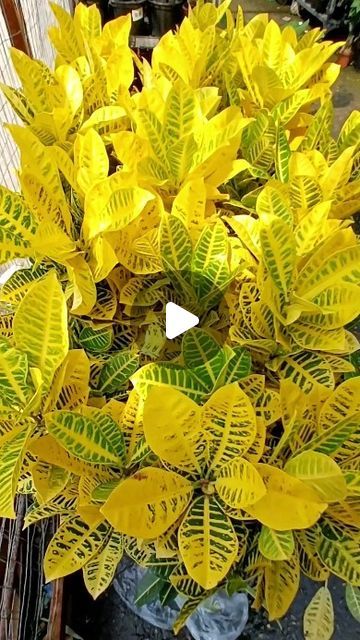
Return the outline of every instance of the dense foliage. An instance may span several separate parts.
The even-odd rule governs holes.
[[[60,25],[49,32],[57,54],[55,71],[13,49],[12,58],[22,88],[1,87],[24,125],[7,126],[20,150],[20,194],[0,187],[0,263],[24,257],[28,262],[1,287],[0,346],[0,514],[14,518],[14,495],[27,492],[34,497],[24,525],[58,514],[62,522],[46,552],[45,573],[48,581],[82,568],[87,588],[95,598],[108,586],[124,551],[139,564],[153,569],[155,592],[165,604],[179,592],[187,599],[175,629],[179,629],[200,601],[220,585],[252,594],[254,608],[265,607],[271,620],[283,617],[297,593],[301,574],[323,583],[333,573],[348,584],[347,599],[356,605],[360,583],[360,381],[349,358],[360,346],[349,325],[359,314],[360,244],[351,226],[360,196],[360,112],[353,112],[334,139],[331,88],[340,70],[330,59],[340,45],[324,41],[316,28],[299,38],[290,26],[282,30],[262,14],[244,26],[241,9],[234,21],[225,2],[219,8],[200,2],[176,33],[167,33],[155,48],[151,65],[137,58],[128,46],[130,17],[119,18],[102,28],[97,8],[78,5],[73,19],[55,4],[52,8]],[[170,342],[165,335],[165,303],[171,299],[201,316],[201,326]],[[305,612],[306,638],[317,638],[319,627],[331,635],[332,605],[327,587],[323,585]],[[217,25],[226,16],[225,29]]]

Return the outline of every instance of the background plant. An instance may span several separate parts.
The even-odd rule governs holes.
[[[19,193],[0,188],[1,263],[24,257],[28,262],[1,287],[0,346],[0,515],[13,518],[15,493],[30,493],[33,498],[24,526],[58,513],[62,522],[47,551],[44,568],[48,581],[82,568],[87,588],[95,598],[110,584],[123,552],[153,573],[153,592],[164,604],[180,593],[187,599],[175,628],[179,629],[201,600],[220,585],[251,594],[255,608],[265,607],[271,620],[283,617],[297,593],[301,574],[323,583],[332,573],[346,582],[349,607],[355,611],[360,583],[359,544],[359,379],[351,361],[359,346],[350,324],[359,313],[359,241],[350,224],[359,207],[360,112],[351,113],[336,140],[332,134],[332,109],[329,92],[339,68],[328,61],[338,45],[323,42],[317,29],[299,38],[291,28],[280,29],[261,15],[244,26],[240,10],[235,23],[227,7],[199,3],[175,34],[166,34],[155,50],[152,65],[137,59],[128,48],[129,19],[119,18],[101,29],[97,9],[78,5],[74,18],[54,8],[60,26],[50,33],[57,55],[55,72],[12,52],[22,89],[2,88],[24,123],[8,127],[20,150]],[[304,626],[307,637],[332,636],[332,600],[325,582],[305,612]],[[171,299],[201,315],[201,328],[190,331],[180,340],[165,340],[165,304]],[[141,77],[141,90],[134,88],[134,63]],[[226,14],[226,28],[217,25]]]

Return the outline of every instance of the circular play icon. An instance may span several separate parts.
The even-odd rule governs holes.
[[[125,305],[124,313],[138,325],[143,321],[148,328],[147,335],[156,335],[156,340],[161,332],[165,340],[174,340],[195,326],[209,330],[221,343],[226,338],[229,326],[229,315],[225,298],[225,294],[238,272],[239,260],[235,261],[230,239],[223,222],[219,220],[204,225],[202,229],[197,229],[190,232],[178,217],[166,213],[162,220],[158,238],[162,269],[157,273],[132,278],[121,291],[120,302]]]

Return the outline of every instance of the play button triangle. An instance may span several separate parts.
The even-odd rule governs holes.
[[[199,324],[199,318],[182,307],[172,302],[166,303],[166,337],[169,339],[173,339]]]

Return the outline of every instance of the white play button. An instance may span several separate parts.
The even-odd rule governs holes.
[[[169,339],[173,339],[199,324],[199,318],[182,307],[172,302],[166,303],[166,337]]]

